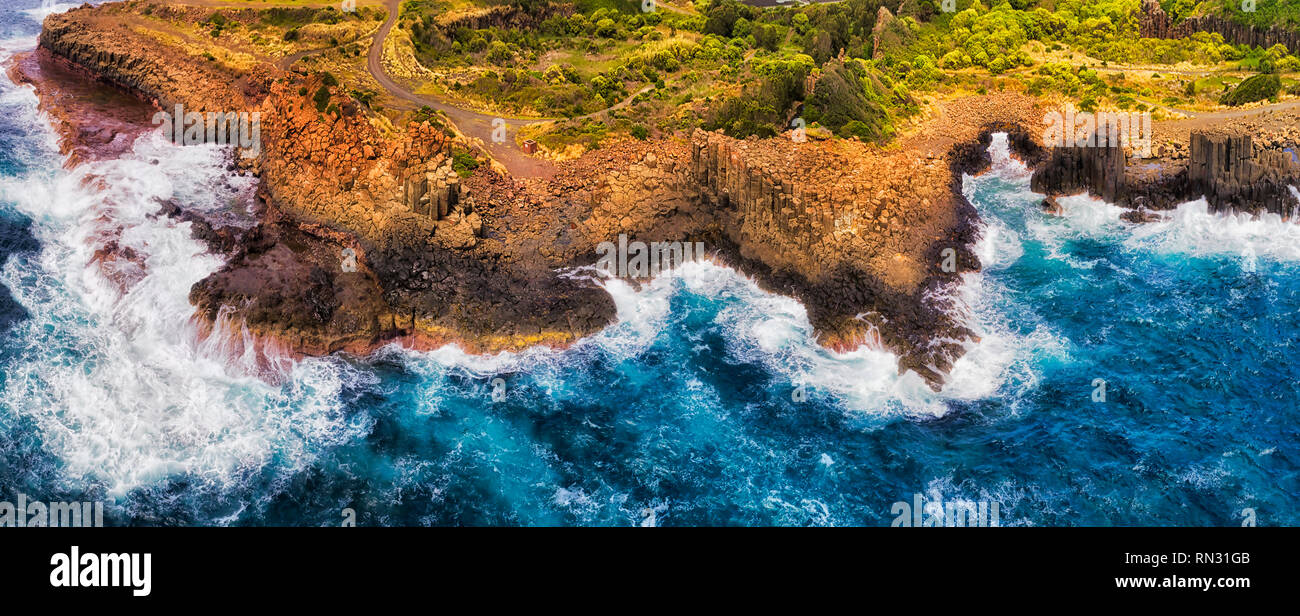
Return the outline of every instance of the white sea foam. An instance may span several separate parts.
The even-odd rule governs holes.
[[[1018,180],[1028,176],[1029,168],[1021,161],[1012,156],[1009,139],[1005,133],[995,133],[992,137],[988,150],[992,163],[987,172],[995,177],[1011,180]]]
[[[214,146],[178,147],[154,133],[137,141],[134,152],[120,160],[89,163],[71,171],[48,171],[0,180],[0,194],[33,220],[33,232],[41,242],[40,254],[10,259],[0,278],[32,316],[9,333],[27,348],[6,367],[7,384],[0,394],[0,407],[32,421],[39,431],[44,449],[61,460],[64,480],[72,487],[101,484],[112,498],[179,474],[216,489],[235,488],[270,465],[282,473],[305,467],[322,448],[362,433],[363,426],[349,425],[339,404],[339,391],[354,375],[339,360],[321,359],[286,365],[285,385],[271,386],[250,374],[251,367],[200,344],[187,295],[191,286],[222,264],[190,235],[190,225],[156,215],[160,200],[175,198],[197,211],[226,208],[246,180],[225,178],[222,150]],[[106,234],[116,234],[119,247],[129,247],[144,259],[143,276],[120,285],[107,279],[92,257]],[[57,153],[50,151],[47,169],[58,166]]]
[[[1210,213],[1204,198],[1179,206],[1167,219],[1157,222],[1133,225],[1130,237],[1124,241],[1125,246],[1135,250],[1170,254],[1175,253],[1193,256],[1240,256],[1247,255],[1287,262],[1300,262],[1300,224],[1293,220],[1287,221],[1275,214],[1265,213],[1255,217],[1248,214]]]
[[[981,231],[981,238],[974,248],[984,271],[1002,270],[1011,266],[1023,256],[1024,251],[1020,235],[998,219],[991,219],[986,221]]]
[[[472,355],[451,344],[433,351],[419,352],[390,345],[377,356],[394,355],[410,369],[431,378],[458,369],[484,379],[501,373],[525,370],[554,398],[581,394],[565,378],[573,374],[564,368],[572,361],[584,361],[586,350],[595,348],[616,359],[631,360],[654,344],[664,333],[673,296],[683,291],[724,302],[714,322],[723,329],[730,354],[763,365],[792,386],[804,385],[812,398],[830,396],[841,399],[849,409],[871,416],[913,415],[936,416],[946,413],[948,400],[974,400],[992,395],[1007,380],[1009,366],[1017,359],[1020,344],[1014,337],[976,322],[976,329],[984,339],[957,361],[942,392],[936,393],[913,371],[898,375],[898,357],[888,350],[866,346],[840,354],[819,346],[804,308],[796,299],[763,291],[755,282],[732,269],[707,261],[697,261],[672,269],[637,289],[617,279],[602,282],[617,306],[617,323],[563,351],[537,347],[516,353]],[[721,404],[710,387],[686,387],[701,407],[716,408]],[[963,285],[964,300],[985,309],[978,286]],[[773,394],[787,396],[791,392],[783,390]]]
[[[52,3],[47,5],[43,3],[37,7],[20,10],[19,12],[38,22],[42,22],[44,18],[50,15],[65,12],[76,7],[81,6],[82,2],[74,3]],[[90,4],[99,4],[105,0],[93,0]]]
[[[733,270],[707,261],[685,264],[664,276],[665,284],[653,285],[635,295],[652,304],[666,303],[673,288],[667,281],[678,280],[684,289],[698,296],[728,300],[714,321],[725,330],[729,353],[747,360],[757,361],[776,374],[782,374],[794,386],[805,385],[812,400],[825,393],[840,399],[852,410],[883,416],[898,414],[937,416],[946,412],[948,400],[970,400],[989,396],[1002,384],[1006,370],[1016,352],[1006,336],[990,328],[982,329],[983,342],[971,345],[968,354],[956,362],[942,393],[935,393],[912,371],[899,376],[897,356],[888,350],[866,346],[840,354],[818,345],[804,306],[792,298],[765,292],[752,281]],[[977,300],[978,291],[967,285],[967,301]],[[633,332],[647,326],[643,323],[630,325]],[[623,314],[644,314],[630,311]]]
[[[914,371],[899,375],[897,354],[870,344],[840,354],[818,345],[805,308],[794,298],[765,292],[752,280],[727,267],[707,261],[686,263],[637,288],[615,278],[600,281],[617,306],[617,322],[566,352],[532,349],[520,354],[504,353],[486,357],[467,355],[453,345],[428,353],[395,350],[418,364],[430,360],[435,363],[423,369],[438,372],[455,366],[485,377],[495,372],[528,369],[534,374],[553,372],[562,381],[563,369],[537,370],[538,363],[562,366],[585,345],[595,345],[616,358],[630,359],[645,351],[664,333],[674,295],[682,291],[723,302],[714,323],[723,329],[730,354],[763,365],[793,387],[805,386],[814,404],[827,402],[827,396],[841,400],[849,409],[871,416],[914,415],[937,416],[945,413],[951,400],[975,400],[994,396],[1014,382],[1011,392],[1019,392],[1034,385],[1037,378],[1028,362],[1036,353],[1064,354],[1064,343],[1043,326],[1024,337],[1007,330],[997,301],[1004,293],[982,273],[965,275],[955,298],[966,322],[982,338],[979,343],[966,343],[967,353],[955,362],[942,391],[935,394]],[[1009,267],[1024,253],[1017,233],[996,221],[984,231],[975,250],[991,270]],[[1008,156],[1004,137],[1001,144],[995,138],[993,176],[1022,180],[1028,169]],[[708,399],[714,392],[696,392]],[[773,395],[790,395],[784,390]]]
[[[32,50],[36,47],[38,40],[37,35],[30,35],[7,38],[0,40],[0,62],[6,62],[16,54]]]

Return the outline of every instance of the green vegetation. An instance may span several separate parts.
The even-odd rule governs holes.
[[[1185,17],[1199,7],[1202,14],[1215,14],[1240,23],[1265,28],[1276,26],[1291,29],[1300,29],[1300,5],[1292,0],[1256,0],[1253,12],[1242,11],[1242,0],[1212,0],[1198,3],[1194,0],[1160,0],[1166,11],[1170,10],[1166,3],[1178,6],[1180,10],[1179,17]]]
[[[324,112],[331,99],[331,95],[327,86],[323,85],[316,91],[313,97],[313,101],[317,110],[321,112]]]
[[[219,37],[224,29],[236,24],[227,20],[225,14],[221,11],[216,11],[208,17],[199,23],[208,28],[210,35],[214,38]]]
[[[736,136],[771,136],[789,129],[796,115],[837,135],[882,143],[892,138],[900,121],[918,112],[921,95],[947,95],[1009,88],[1072,100],[1083,110],[1150,110],[1156,106],[1207,105],[1261,95],[1256,86],[1226,98],[1241,77],[1219,73],[1235,70],[1286,74],[1300,69],[1300,58],[1279,47],[1265,50],[1229,44],[1218,34],[1200,33],[1179,41],[1138,37],[1139,0],[956,0],[956,11],[944,13],[938,0],[848,0],[830,4],[755,8],[736,0],[696,0],[694,15],[664,10],[644,14],[635,0],[579,0],[571,13],[539,0],[515,1],[492,19],[468,17],[448,23],[435,19],[445,7],[436,0],[406,1],[400,25],[411,33],[418,61],[440,76],[438,86],[471,103],[522,115],[579,118],[630,99],[628,106],[598,120],[562,122],[535,138],[551,150],[573,145],[596,146],[613,133],[645,138],[652,133],[670,134],[700,126]],[[1165,8],[1178,17],[1205,12],[1208,2],[1164,0]],[[1285,14],[1272,0],[1258,0],[1263,15]],[[1192,76],[1186,68],[1153,71],[1150,67],[1182,63],[1205,72]],[[890,17],[877,24],[883,7]]]
[[[740,92],[715,105],[704,127],[711,130],[720,129],[732,136],[741,137],[750,135],[771,136],[785,128],[787,111],[796,102],[805,98],[804,82],[813,67],[812,59],[805,55],[798,55],[787,61],[775,61],[758,67],[759,78],[743,87]]]
[[[1220,99],[1221,104],[1229,106],[1238,106],[1257,101],[1267,100],[1276,97],[1281,90],[1281,82],[1278,76],[1271,74],[1264,74],[1251,77],[1243,81],[1234,89]]]
[[[410,118],[410,122],[415,123],[429,122],[433,126],[442,126],[443,124],[441,116],[439,112],[426,105],[421,107],[420,109],[412,113]]]
[[[883,141],[892,136],[893,128],[887,106],[892,92],[859,61],[850,60],[846,63],[833,62],[826,65],[808,100],[804,116],[808,122],[816,122],[833,131],[836,135],[857,137],[865,141]]]
[[[461,178],[468,178],[479,165],[479,161],[472,153],[462,150],[455,150],[452,155],[452,163],[453,169]]]

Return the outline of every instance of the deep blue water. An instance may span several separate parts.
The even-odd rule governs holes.
[[[960,292],[982,341],[958,364],[944,393],[933,395],[914,375],[898,376],[891,355],[870,349],[837,356],[814,345],[803,308],[715,265],[694,264],[636,292],[614,284],[621,323],[567,351],[476,357],[451,349],[425,354],[391,348],[370,358],[330,357],[297,363],[280,386],[250,376],[247,364],[193,338],[186,295],[190,285],[220,265],[178,225],[149,217],[162,197],[216,213],[240,208],[250,186],[223,175],[219,152],[144,139],[127,158],[65,171],[33,96],[0,78],[0,493],[47,500],[105,499],[111,524],[337,525],[349,507],[362,525],[634,525],[653,517],[659,525],[888,525],[892,504],[922,493],[928,500],[997,502],[1002,525],[1236,525],[1253,508],[1261,525],[1297,525],[1300,455],[1300,224],[1212,216],[1190,203],[1165,222],[1137,226],[1119,221],[1117,209],[1087,198],[1070,198],[1062,218],[1040,213],[1023,169],[1005,159],[966,187],[987,225],[980,251],[987,270],[968,279]],[[146,275],[122,294],[89,261],[91,240],[107,231],[148,256]],[[0,9],[2,56],[34,46],[33,15]],[[81,185],[93,175],[111,187],[102,193]],[[503,379],[504,400],[493,401],[495,378]],[[1097,378],[1105,381],[1105,401],[1094,401]]]

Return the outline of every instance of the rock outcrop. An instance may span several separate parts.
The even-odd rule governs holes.
[[[1067,194],[1086,192],[1096,195],[1109,202],[1115,203],[1123,201],[1127,196],[1125,189],[1125,151],[1118,145],[1103,146],[1061,147],[1053,148],[1046,162],[1036,170],[1031,180],[1031,189],[1040,192]]]
[[[1248,45],[1266,48],[1281,44],[1294,53],[1300,52],[1300,32],[1284,29],[1276,26],[1264,29],[1232,21],[1216,15],[1191,16],[1176,24],[1160,5],[1158,0],[1143,0],[1139,17],[1139,34],[1145,38],[1184,38],[1198,32],[1209,32],[1221,34],[1226,41],[1239,45]]]
[[[250,109],[264,95],[269,69],[264,68],[247,74],[236,74],[214,63],[186,61],[157,41],[134,33],[123,23],[113,23],[111,14],[99,21],[100,9],[84,5],[67,13],[52,15],[45,20],[39,39],[40,47],[79,66],[90,69],[98,78],[155,102],[160,109],[170,110],[180,103],[188,111],[205,112]],[[156,61],[161,58],[167,58],[175,61]],[[119,10],[105,6],[104,11]]]
[[[689,170],[707,208],[718,212],[722,240],[733,263],[771,289],[798,297],[804,304],[823,344],[845,350],[873,341],[900,354],[900,368],[915,371],[936,388],[975,334],[965,327],[954,304],[946,299],[963,272],[978,270],[979,262],[969,248],[974,242],[976,214],[957,187],[964,164],[955,164],[955,157],[885,156],[862,145],[733,140],[717,134],[697,132],[692,144]]]
[[[1035,169],[1030,183],[1033,190],[1054,195],[1087,193],[1126,208],[1170,209],[1184,202],[1205,197],[1212,211],[1230,211],[1257,214],[1266,212],[1289,217],[1300,206],[1290,188],[1300,183],[1300,162],[1295,155],[1296,148],[1259,149],[1250,134],[1196,130],[1189,135],[1190,151],[1185,158],[1164,157],[1147,160],[1131,159],[1123,148],[1115,145],[1055,147],[1046,161]]]
[[[1217,135],[1195,132],[1191,138],[1191,151],[1187,175],[1190,193],[1203,193],[1215,211],[1246,211],[1256,213],[1261,210],[1288,216],[1299,205],[1289,187],[1300,184],[1300,163],[1293,151],[1257,151],[1251,135]]]

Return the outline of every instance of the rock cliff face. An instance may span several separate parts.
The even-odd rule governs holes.
[[[1257,212],[1261,209],[1280,215],[1290,215],[1299,205],[1288,187],[1300,184],[1300,163],[1292,153],[1277,150],[1257,151],[1250,134],[1228,136],[1194,133],[1190,143],[1190,157],[1187,175],[1191,194],[1203,193],[1214,210]]]
[[[1283,45],[1293,52],[1300,51],[1300,32],[1286,30],[1275,26],[1268,29],[1262,29],[1228,20],[1218,16],[1211,15],[1190,17],[1175,25],[1172,18],[1161,8],[1158,0],[1143,0],[1139,20],[1139,32],[1143,38],[1183,38],[1198,32],[1211,32],[1220,34],[1229,42],[1240,45],[1249,45],[1267,48],[1277,44]]]
[[[86,6],[46,18],[39,40],[40,47],[77,65],[90,69],[98,78],[137,94],[167,111],[179,103],[188,111],[220,111],[250,109],[264,95],[267,73],[264,69],[248,74],[234,74],[211,62],[173,61],[156,61],[162,58],[176,59],[177,52],[152,39],[134,34],[125,25],[87,21],[99,15],[99,9]]]
[[[1121,147],[1055,147],[1047,160],[1035,169],[1031,182],[1032,190],[1053,195],[1088,193],[1120,206],[1131,208],[1170,209],[1182,203],[1205,196],[1212,211],[1233,211],[1254,214],[1265,212],[1289,216],[1300,206],[1289,187],[1300,184],[1300,163],[1292,153],[1295,148],[1257,149],[1250,134],[1192,131],[1189,142],[1190,149],[1186,158],[1161,158],[1130,162]]]
[[[870,341],[898,352],[901,368],[911,369],[936,386],[975,335],[961,324],[953,304],[945,299],[961,272],[979,269],[978,259],[968,249],[975,239],[975,212],[954,188],[952,160],[936,157],[884,157],[869,149],[841,144],[845,151],[825,144],[735,140],[698,131],[692,144],[689,172],[706,208],[718,212],[722,240],[733,262],[769,288],[801,298],[823,344],[846,350]]]
[[[1032,176],[1031,187],[1034,191],[1067,194],[1085,192],[1098,196],[1109,202],[1116,203],[1127,198],[1125,179],[1125,151],[1119,146],[1098,147],[1054,147],[1048,159]]]
[[[733,266],[768,290],[800,299],[822,345],[847,351],[867,342],[899,353],[901,370],[913,370],[936,388],[972,336],[949,297],[961,273],[978,269],[978,261],[968,248],[975,238],[975,213],[958,191],[961,171],[972,169],[965,158],[956,166],[951,157],[882,152],[855,142],[792,142],[789,136],[765,140],[740,140],[697,130],[688,143],[636,142],[609,146],[560,167],[554,179],[527,183],[495,176],[470,178],[463,189],[475,196],[486,222],[485,248],[509,255],[509,259],[540,261],[551,267],[594,264],[599,242],[616,242],[621,234],[633,241],[657,242],[686,241],[702,243],[711,259]],[[509,229],[508,243],[496,236],[498,229]],[[557,220],[549,212],[569,213]]]
[[[444,13],[439,16],[437,23],[442,30],[449,35],[461,28],[476,30],[494,28],[513,30],[526,30],[535,28],[544,20],[554,15],[568,16],[572,14],[574,9],[571,4],[549,3],[535,6],[527,10],[515,4],[493,6],[473,11]]]

